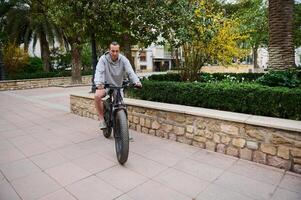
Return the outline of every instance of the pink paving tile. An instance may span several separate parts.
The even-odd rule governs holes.
[[[62,156],[62,155],[55,151],[52,151],[44,153],[34,156],[30,157],[31,160],[38,166],[43,170],[54,167],[61,164],[68,162],[69,161]]]
[[[15,148],[14,145],[9,142],[7,141],[9,140],[4,139],[2,140],[0,140],[0,151],[5,150],[7,150]]]
[[[1,165],[0,164],[0,168],[3,173],[8,180],[11,181],[15,179],[23,177],[31,174],[36,173],[41,171],[37,166],[28,159],[24,159],[16,161],[7,164]]]
[[[202,192],[200,193],[196,199],[197,200],[254,200],[253,198],[249,197],[234,191],[228,189],[223,187],[212,184]]]
[[[194,176],[201,179],[202,180],[211,182],[212,181],[213,181],[221,175],[224,171],[224,170],[212,166],[207,164],[201,163],[190,159],[186,159],[177,163],[174,167],[175,168],[179,170]]]
[[[87,178],[79,181],[65,188],[79,200],[112,200],[116,198],[122,194],[122,192],[118,190],[114,187],[100,179],[95,176],[91,176]]]
[[[79,167],[72,163],[68,162],[61,165],[59,165],[55,167],[47,169],[45,172],[48,174],[59,183],[63,186],[69,185],[79,180],[87,177],[91,175],[89,172]]]
[[[214,183],[217,185],[227,188],[233,191],[238,192],[244,195],[251,197],[255,199],[267,199],[271,198],[272,195],[277,186],[258,181],[248,178],[244,176],[234,174],[229,172],[226,172],[220,176]]]
[[[55,192],[49,194],[37,200],[75,200],[77,199],[64,189],[60,189],[62,190],[59,190]]]
[[[152,178],[168,168],[167,166],[151,160],[143,157],[139,155],[135,156],[132,157],[132,158],[128,160],[126,164],[126,168],[130,169],[146,177]]]
[[[99,154],[95,153],[88,155],[74,160],[71,162],[78,166],[84,169],[93,174],[107,169],[119,164],[116,163],[118,162],[114,162],[103,157]]]
[[[167,166],[173,166],[177,163],[185,158],[183,155],[179,155],[166,151],[164,151],[159,149],[156,149],[149,151],[142,155],[145,157],[154,161],[158,162]]]
[[[296,174],[297,175],[293,174],[286,174],[282,180],[279,186],[279,187],[292,191],[297,192],[301,194],[301,176]]]
[[[147,200],[156,200],[160,199],[169,200],[190,200],[192,199],[174,190],[168,188],[168,187],[161,184],[157,182],[150,180],[149,181],[137,187],[128,193],[127,193],[132,199],[137,200],[142,200],[140,199]]]
[[[19,136],[26,135],[26,132],[20,129],[11,129],[13,130],[9,130],[0,132],[0,136],[7,139],[10,138],[18,137]]]
[[[25,158],[24,154],[21,153],[18,149],[14,148],[12,149],[11,149],[0,151],[0,164],[3,164],[18,160],[23,159],[21,158]]]
[[[248,177],[249,178],[263,182],[274,185],[278,185],[281,179],[284,174],[284,170],[283,170],[268,166],[252,162],[243,160],[240,160],[234,164],[228,171],[232,172],[233,173]]]
[[[301,198],[301,193],[294,192],[287,190],[279,188],[278,188],[274,194],[272,198],[272,200],[300,200]]]
[[[1,180],[3,181],[0,181],[0,199],[3,200],[21,200],[21,199],[18,195],[14,190],[12,186],[5,180]]]
[[[44,173],[39,173],[31,174],[31,175],[18,179],[12,182],[12,184],[16,191],[22,198],[24,200],[28,200],[37,199],[48,194],[58,190],[60,187],[56,182]]]
[[[65,158],[69,160],[72,160],[89,154],[94,153],[94,151],[93,149],[89,149],[83,148],[78,144],[74,144],[63,148],[61,148],[58,150],[56,151],[59,153]]]
[[[122,166],[118,165],[103,171],[97,174],[96,176],[100,178],[106,182],[111,184],[112,185],[113,185],[120,190],[124,192],[128,192],[130,190],[143,183],[147,180],[147,178]]]
[[[43,143],[35,142],[34,143],[21,145],[19,146],[18,147],[23,154],[27,156],[32,156],[47,152],[51,150],[51,149],[44,144]]]
[[[230,156],[228,156],[214,152],[210,152],[202,149],[198,151],[190,156],[190,158],[199,162],[211,165],[218,168],[225,169],[226,169],[233,165],[238,159]]]
[[[170,168],[169,169],[156,176],[154,179],[155,180],[173,189],[190,197],[193,199],[195,199],[199,193],[203,191],[210,183],[211,182],[201,180],[197,178],[196,177],[180,171]]]

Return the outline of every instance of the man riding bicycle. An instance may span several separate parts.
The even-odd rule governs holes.
[[[120,45],[116,42],[112,42],[110,45],[109,51],[104,54],[100,58],[96,67],[94,82],[96,86],[95,99],[95,106],[98,113],[100,123],[99,126],[100,129],[106,129],[106,124],[104,120],[103,111],[104,107],[102,98],[105,97],[108,91],[104,88],[104,84],[109,84],[114,86],[121,87],[124,79],[124,76],[127,75],[132,83],[134,83],[136,87],[143,87],[138,77],[133,70],[131,65],[128,59],[124,56],[120,54]]]

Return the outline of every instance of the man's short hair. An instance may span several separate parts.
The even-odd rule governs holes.
[[[115,41],[111,42],[110,46],[111,45],[115,45],[113,46],[119,45],[120,46],[118,42]]]

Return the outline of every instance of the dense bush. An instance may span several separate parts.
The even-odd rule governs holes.
[[[71,72],[70,71],[54,72],[49,72],[39,71],[41,72],[29,73],[18,73],[14,75],[9,76],[10,81],[11,80],[28,79],[45,78],[58,77],[62,77],[71,76]]]
[[[165,74],[155,74],[148,77],[149,80],[158,81],[177,81],[177,82],[181,80],[180,74],[176,73],[169,73]]]
[[[215,73],[211,74],[207,73],[201,73],[200,76],[200,80],[201,82],[204,78],[205,77],[212,77],[213,80],[220,81],[227,79],[234,77],[234,79],[238,82],[249,82],[254,81],[260,77],[264,75],[264,73]],[[207,81],[202,81],[205,82]]]
[[[29,58],[28,54],[25,50],[14,43],[7,43],[9,44],[5,44],[3,50],[3,60],[5,68],[5,70],[8,75],[17,73],[18,72],[22,70],[29,62]]]
[[[198,77],[198,82],[212,82],[216,81],[229,80],[229,79],[234,80],[238,82],[249,82],[254,81],[260,77],[264,75],[264,73],[212,73],[214,74],[206,73],[200,73]],[[178,82],[181,81],[181,78],[179,74],[175,73],[168,73],[166,74],[152,75],[148,78],[149,80],[158,81],[174,81]]]
[[[29,57],[29,63],[23,68],[22,72],[25,73],[31,73],[42,72],[43,70],[43,63],[41,58],[37,57]]]
[[[287,70],[285,71],[270,71],[258,79],[259,80],[257,81],[263,85],[272,86],[270,87],[280,86],[287,87],[291,88],[299,86],[301,78],[300,79],[301,73],[296,71],[291,70]]]
[[[18,73],[14,75],[10,75],[8,78],[11,80],[26,79],[44,78],[59,77],[66,77],[71,76],[71,71],[59,71],[49,72],[45,72],[41,71],[43,72],[27,73]],[[92,72],[90,71],[83,71],[82,73],[83,77],[85,75],[92,75]]]
[[[128,90],[128,95],[132,97],[146,100],[170,103],[208,108],[229,111],[244,113],[267,116],[285,118],[299,120],[301,119],[301,89],[292,89],[281,87],[273,87],[273,88],[254,83],[243,83],[237,84],[220,82],[214,83],[182,83],[174,82],[152,81],[143,81],[143,90]]]

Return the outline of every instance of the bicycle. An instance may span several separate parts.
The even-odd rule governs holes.
[[[131,86],[135,86],[131,84],[130,85],[129,81],[124,81],[122,86],[118,87],[107,84],[105,84],[105,88],[109,90],[108,94],[109,96],[104,102],[104,118],[107,128],[103,129],[103,133],[104,137],[109,138],[113,129],[115,141],[115,148],[118,162],[122,165],[127,161],[129,152],[129,134],[128,127],[127,110],[126,105],[123,100],[121,93],[121,89]]]

